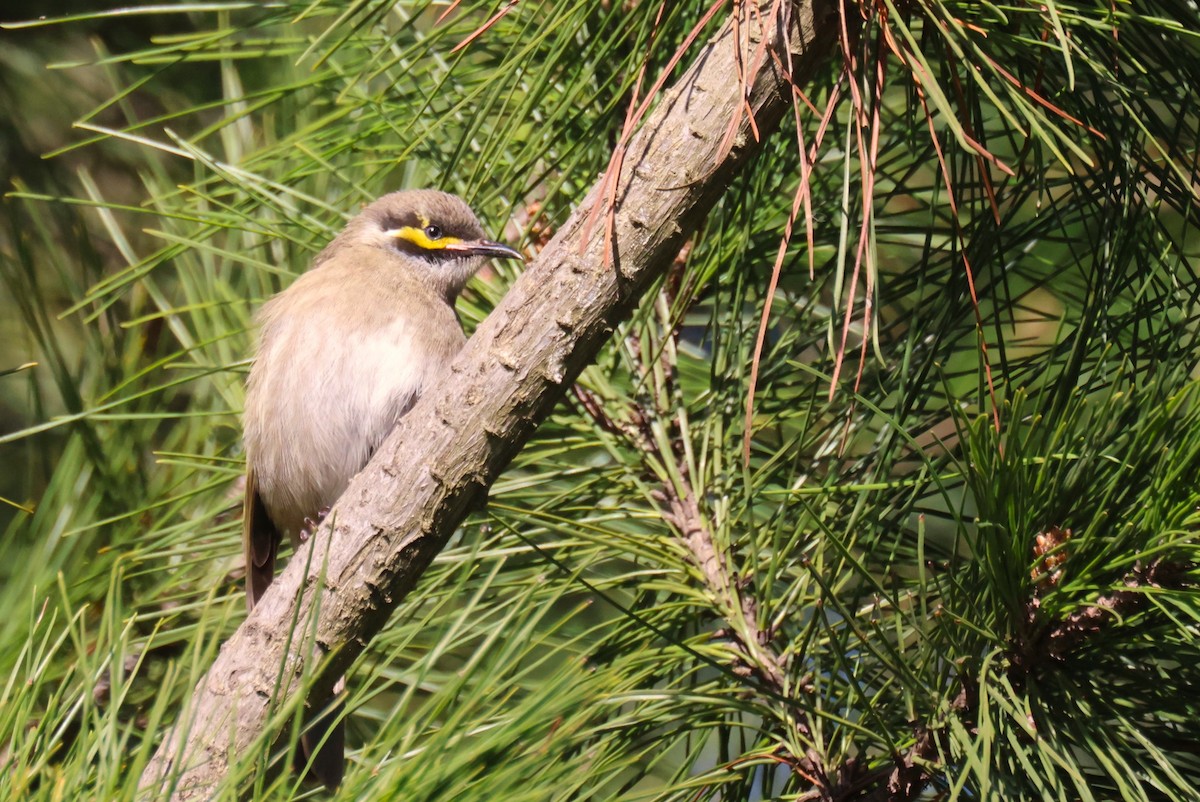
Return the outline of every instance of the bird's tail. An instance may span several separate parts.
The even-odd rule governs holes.
[[[307,721],[300,742],[301,749],[295,754],[295,767],[298,772],[304,772],[307,768],[309,778],[319,781],[330,790],[336,789],[341,783],[344,772],[344,753],[345,743],[344,720],[344,703],[332,701],[341,694],[345,686],[344,676],[338,680],[331,695],[320,704],[315,700],[309,699],[310,708],[320,711],[311,721]]]

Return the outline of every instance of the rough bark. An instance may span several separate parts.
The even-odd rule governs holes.
[[[604,182],[599,183],[483,324],[454,363],[446,383],[422,399],[353,482],[307,545],[299,550],[196,687],[190,709],[163,742],[143,775],[143,788],[182,800],[207,798],[229,771],[229,755],[241,753],[261,732],[271,711],[292,695],[306,668],[317,673],[314,696],[329,688],[381,628],[470,509],[479,506],[491,484],[650,285],[667,267],[734,175],[756,153],[790,107],[791,87],[782,69],[790,64],[792,82],[802,83],[830,54],[837,35],[837,18],[822,0],[760,0],[732,5],[723,28],[706,45],[695,49],[695,60],[630,141],[615,194],[616,206],[610,230],[603,207],[589,222],[589,213],[602,197]],[[312,622],[310,640],[291,632],[296,622]],[[737,77],[758,65],[745,93]],[[607,231],[611,230],[611,256],[605,257]],[[726,135],[736,118],[736,135]]]

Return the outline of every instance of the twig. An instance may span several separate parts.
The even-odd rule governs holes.
[[[695,62],[630,140],[617,188],[614,228],[618,259],[606,266],[603,235],[589,237],[585,249],[578,247],[588,210],[603,202],[595,188],[476,332],[450,368],[445,381],[420,400],[375,453],[369,465],[356,476],[324,522],[294,556],[197,685],[189,713],[167,735],[141,777],[146,793],[167,790],[178,800],[208,799],[227,780],[232,761],[256,743],[270,716],[282,706],[299,704],[297,691],[308,675],[312,695],[327,692],[386,622],[469,511],[476,508],[495,479],[567,391],[613,330],[664,272],[734,176],[760,148],[749,136],[723,157],[716,151],[727,118],[746,95],[728,83],[734,51],[752,46],[734,39],[727,25],[697,54]],[[826,61],[832,33],[808,3],[797,5],[792,28],[770,30],[773,48],[789,48],[808,75]],[[759,131],[769,135],[785,115],[792,95],[778,72],[764,68],[757,76],[749,96]]]
[[[667,341],[654,344],[660,370],[653,369],[638,339],[629,337],[627,344],[643,381],[652,386],[648,404],[630,399],[619,418],[609,414],[596,396],[579,385],[574,391],[585,413],[601,428],[622,438],[649,462],[674,465],[677,481],[660,474],[651,496],[664,520],[672,527],[697,569],[724,626],[714,632],[714,637],[725,637],[738,656],[734,670],[751,672],[777,695],[784,698],[811,691],[807,681],[790,678],[787,663],[771,643],[773,634],[759,625],[759,602],[741,583],[714,538],[712,523],[699,504],[700,493],[686,461],[681,416],[664,400],[676,397],[675,328],[667,318],[665,297],[660,297],[660,315],[669,332]],[[829,799],[831,784],[818,751],[810,750],[804,758],[788,760],[797,772],[812,781],[819,792],[817,798]],[[805,716],[799,714],[793,719],[795,728],[805,740],[812,740],[812,731]],[[666,442],[655,436],[656,426],[667,431]],[[647,466],[646,475],[655,476],[655,471]]]

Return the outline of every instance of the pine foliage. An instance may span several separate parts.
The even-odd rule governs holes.
[[[733,180],[669,272],[494,487],[488,505],[463,528],[349,675],[351,766],[338,798],[429,800],[1167,800],[1196,798],[1200,780],[1200,489],[1200,390],[1197,386],[1200,13],[1191,2],[997,4],[878,2],[846,6],[842,43],[749,171]],[[362,203],[396,187],[437,186],[466,196],[492,231],[536,253],[606,167],[632,105],[687,66],[689,33],[703,39],[746,4],[715,2],[278,2],[124,7],[9,27],[9,43],[95,30],[95,51],[54,66],[105,83],[56,162],[75,165],[66,188],[14,172],[0,254],[12,344],[0,350],[0,391],[27,421],[0,436],[10,510],[0,579],[0,799],[134,799],[139,772],[245,608],[240,582],[240,413],[254,309],[293,278]],[[285,770],[296,729],[284,719],[238,762],[221,799],[321,797]],[[468,330],[486,315],[515,275],[498,264],[458,304]],[[142,37],[113,38],[111,24],[132,17]]]

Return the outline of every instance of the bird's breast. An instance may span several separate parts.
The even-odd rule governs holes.
[[[460,347],[464,338],[455,321],[451,332],[423,321],[396,318],[376,325],[343,326],[341,336],[331,335],[329,328],[310,318],[301,321],[277,320],[265,330],[248,386],[245,423],[247,456],[255,470],[260,493],[273,521],[295,540],[306,518],[315,518],[330,507],[397,422]]]

